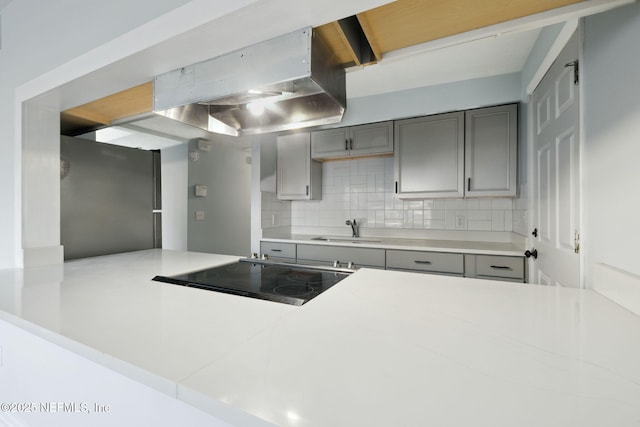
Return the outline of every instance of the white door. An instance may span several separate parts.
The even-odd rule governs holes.
[[[533,120],[532,125],[533,135],[532,228],[537,237],[531,237],[532,245],[537,251],[537,259],[530,258],[530,282],[546,285],[580,287],[580,258],[577,245],[580,229],[580,93],[575,74],[579,52],[579,37],[576,31],[532,95]]]

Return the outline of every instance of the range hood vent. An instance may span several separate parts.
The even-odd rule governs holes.
[[[236,136],[258,134],[340,122],[346,108],[345,73],[318,37],[314,36],[312,27],[304,29],[221,56],[160,75],[154,79],[154,113],[213,132]]]

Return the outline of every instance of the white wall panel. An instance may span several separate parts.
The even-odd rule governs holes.
[[[182,250],[187,250],[187,218],[188,212],[187,208],[188,190],[188,145],[186,143],[161,150],[162,192],[162,229],[163,249]]]
[[[584,207],[586,227],[582,237],[585,254],[585,273],[588,287],[592,287],[595,267],[600,263],[635,275],[640,275],[637,251],[638,239],[640,235],[640,194],[638,190],[640,171],[638,164],[640,157],[640,88],[640,57],[636,54],[640,37],[640,4],[634,4],[585,19],[584,59],[582,79],[584,98],[584,173],[585,202]]]

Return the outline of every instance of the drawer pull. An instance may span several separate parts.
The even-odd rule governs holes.
[[[511,270],[511,267],[505,266],[500,266],[492,265],[490,266],[492,269],[507,270]]]
[[[419,264],[431,265],[432,263],[429,261],[418,260],[414,260],[414,263]]]
[[[272,252],[282,252],[282,250],[280,249],[271,249]]]

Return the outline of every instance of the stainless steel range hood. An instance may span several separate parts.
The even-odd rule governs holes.
[[[324,45],[309,27],[286,35],[238,50],[234,52],[157,76],[154,80],[154,113],[213,132],[237,136],[279,131],[340,122],[346,108],[345,71],[337,65]]]

